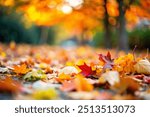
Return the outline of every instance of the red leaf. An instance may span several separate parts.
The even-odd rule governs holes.
[[[112,68],[114,64],[113,63],[113,59],[111,59],[111,55],[109,51],[106,56],[102,54],[99,54],[99,60],[103,62],[104,64],[104,68],[103,66],[104,69],[109,68],[111,69]]]
[[[150,77],[148,76],[144,76],[143,80],[144,82],[149,84],[150,82]]]
[[[143,73],[142,75],[135,75],[134,77],[138,79],[143,79],[144,77]]]
[[[85,76],[88,76],[93,74],[92,68],[85,63],[84,64],[84,65],[77,66],[81,69],[81,73]]]

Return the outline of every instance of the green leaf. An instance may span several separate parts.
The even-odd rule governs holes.
[[[41,70],[36,70],[38,71],[32,71],[27,73],[23,78],[24,79],[28,81],[34,81],[44,79],[46,79],[47,75]]]

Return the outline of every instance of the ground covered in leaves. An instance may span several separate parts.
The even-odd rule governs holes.
[[[95,49],[91,47],[86,46],[80,47],[68,47],[66,48],[49,46],[17,45],[15,43],[11,43],[8,45],[0,44],[0,99],[150,99],[150,64],[149,60],[150,56],[146,53],[136,53],[131,51],[130,53],[126,54],[123,52],[117,52],[114,50]]]

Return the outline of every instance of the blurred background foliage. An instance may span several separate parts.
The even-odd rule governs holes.
[[[142,28],[138,28],[131,30],[133,31],[128,31],[129,45],[130,49],[133,49],[135,46],[136,44],[138,50],[139,49],[150,49],[150,28],[144,27],[140,27]],[[103,35],[104,37],[104,32],[97,32],[94,37],[92,43],[93,46],[96,47],[100,47],[98,46],[105,48],[104,44],[104,40],[102,39],[104,39]],[[114,49],[117,45],[117,35],[115,31],[113,31],[112,36],[112,46]]]
[[[55,33],[52,27],[51,28],[47,28],[46,30],[48,34],[47,35],[49,39],[50,40],[46,40],[46,42],[42,42],[44,41],[40,38],[42,38],[41,36],[43,27],[32,24],[31,23],[29,27],[26,26],[24,21],[22,19],[22,14],[18,13],[12,9],[11,8],[11,12],[7,9],[9,9],[8,7],[0,6],[0,42],[10,43],[11,41],[15,41],[17,43],[21,43],[36,44],[45,43],[49,44],[53,44],[54,42],[54,37]]]
[[[0,42],[7,43],[14,41],[17,43],[40,44],[52,44],[50,45],[59,44],[66,46],[70,45],[72,46],[79,45],[83,45],[87,44],[95,47],[112,48],[118,48],[123,50],[127,50],[128,48],[133,49],[136,44],[138,49],[145,49],[150,48],[150,10],[149,6],[150,4],[149,0],[121,0],[123,1],[117,0],[69,0],[15,0],[0,0]]]

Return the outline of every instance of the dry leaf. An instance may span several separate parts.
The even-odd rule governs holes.
[[[134,67],[136,72],[138,73],[142,73],[145,74],[150,75],[150,62],[149,61],[145,59],[146,60],[140,60],[140,61],[136,63]]]
[[[0,67],[0,73],[5,73],[9,72],[9,69],[4,67]]]
[[[120,74],[116,71],[111,71],[107,72],[103,74],[102,75],[103,78],[111,85],[115,85],[115,84],[120,82],[119,75]]]
[[[76,74],[80,72],[77,70],[78,69],[73,66],[68,66],[66,67],[65,67],[59,71],[59,74],[63,74],[61,73],[67,74],[71,74],[69,75],[73,74]]]

